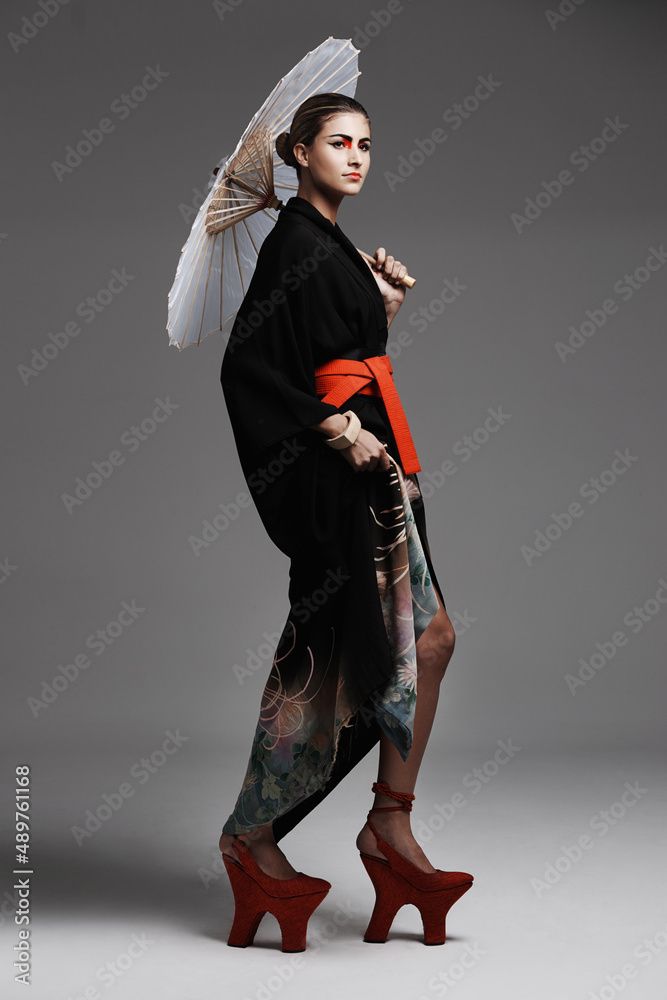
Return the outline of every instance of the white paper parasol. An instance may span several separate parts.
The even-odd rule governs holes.
[[[279,207],[298,189],[296,170],[284,163],[275,151],[274,137],[288,127],[298,106],[312,94],[332,92],[355,96],[359,50],[348,40],[330,38],[305,56],[278,84],[252,119],[231,156],[219,166],[215,180],[193,224],[191,232],[182,249],[173,285],[169,293],[167,329],[170,343],[181,349],[194,344],[231,323],[245,295],[256,264],[259,247],[277,220]]]

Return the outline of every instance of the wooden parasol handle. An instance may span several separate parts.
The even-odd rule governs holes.
[[[407,273],[402,280],[401,284],[410,289],[414,286],[416,280]],[[376,258],[366,253],[358,248],[356,248],[363,258],[370,263],[376,263]]]

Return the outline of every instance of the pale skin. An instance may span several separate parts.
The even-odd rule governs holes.
[[[309,201],[334,224],[338,208],[345,195],[359,194],[370,166],[370,127],[364,116],[357,113],[336,114],[326,122],[310,147],[295,144],[294,153],[301,168],[297,195]],[[387,736],[381,733],[377,781],[387,783],[393,790],[413,794],[437,707],[440,684],[454,649],[455,639],[454,629],[438,594],[438,611],[416,644],[418,692],[411,749],[405,763]],[[371,819],[381,837],[424,872],[436,871],[412,834],[409,811],[372,812]],[[239,836],[266,874],[283,879],[294,877],[298,874],[274,840],[273,829],[271,823]],[[375,265],[368,264],[382,294],[389,326],[403,302],[406,289],[400,283],[407,272],[406,266],[379,247],[374,254]],[[354,444],[335,453],[357,472],[372,472],[377,469],[386,470],[391,466],[385,446],[369,431],[362,428]],[[334,414],[312,428],[329,437],[335,437],[346,429],[348,421],[342,414]],[[356,847],[365,853],[383,858],[368,824],[364,824],[357,837]],[[221,834],[219,846],[222,853],[234,856],[233,835]],[[395,800],[376,794],[371,806],[396,806]]]

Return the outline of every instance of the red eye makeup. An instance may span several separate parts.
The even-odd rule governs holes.
[[[352,141],[350,136],[343,134],[337,134],[329,136],[331,138],[336,138],[344,142],[345,148],[352,149]],[[371,141],[369,137],[366,137],[358,141],[370,145]]]

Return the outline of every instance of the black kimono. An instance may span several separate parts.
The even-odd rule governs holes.
[[[234,810],[223,827],[225,833],[243,833],[272,821],[276,842],[293,827],[360,761],[384,731],[406,760],[411,744],[417,691],[415,643],[437,610],[436,587],[444,606],[428,548],[423,506],[416,474],[404,475],[394,434],[382,396],[356,393],[338,408],[323,400],[316,390],[315,368],[334,358],[366,359],[385,355],[387,327],[383,298],[369,267],[345,235],[304,198],[291,197],[260,248],[256,268],[230,335],[222,363],[221,381],[242,468],[261,519],[271,539],[290,558],[289,613],[265,688],[246,775]],[[326,446],[324,435],[310,426],[348,408],[357,413],[363,426],[385,443],[392,462],[389,471],[354,472],[341,453]]]

